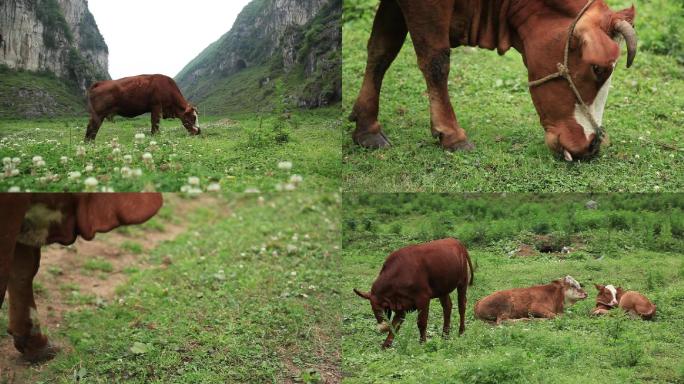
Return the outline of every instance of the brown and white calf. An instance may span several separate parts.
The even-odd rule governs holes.
[[[477,302],[474,309],[475,317],[481,320],[499,323],[508,320],[538,318],[552,318],[563,313],[565,307],[573,304],[578,301],[586,298],[587,294],[576,280],[569,275],[545,285],[499,291],[489,295]]]
[[[601,315],[606,314],[612,309],[616,307],[620,307],[632,316],[638,316],[645,320],[652,320],[656,313],[656,306],[650,302],[648,298],[636,291],[629,291],[625,292],[621,287],[616,287],[612,285],[606,285],[594,284],[598,291],[595,308],[591,313],[595,315]]]
[[[395,251],[388,256],[379,275],[373,284],[370,292],[353,291],[359,296],[370,301],[371,307],[378,324],[378,331],[389,333],[382,347],[387,348],[391,346],[396,333],[404,319],[407,312],[417,310],[418,314],[417,324],[420,332],[420,341],[425,342],[430,299],[439,298],[443,309],[444,322],[443,333],[448,336],[450,327],[452,304],[450,293],[457,288],[458,295],[458,306],[460,318],[459,335],[465,331],[465,315],[467,287],[473,283],[474,276],[471,261],[465,247],[455,238],[447,238],[426,243],[408,246]],[[392,320],[392,327],[386,322]],[[390,318],[395,311],[394,319]]]

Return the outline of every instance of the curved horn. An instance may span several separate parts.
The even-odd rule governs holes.
[[[631,67],[637,52],[637,37],[636,32],[630,23],[624,20],[620,20],[614,25],[614,29],[624,37],[627,45],[628,54],[627,61],[627,68]]]

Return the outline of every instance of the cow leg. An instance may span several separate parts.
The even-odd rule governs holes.
[[[396,334],[399,331],[400,327],[404,320],[405,316],[405,311],[397,311],[392,322],[392,326],[390,330],[386,339],[382,345],[382,348],[385,349],[391,347]]]
[[[398,0],[406,20],[409,32],[411,35],[418,60],[418,64],[423,74],[427,84],[430,104],[431,122],[431,129],[434,137],[439,137],[442,147],[448,150],[469,150],[474,147],[468,140],[465,132],[458,123],[448,93],[448,80],[450,69],[450,56],[451,48],[449,35],[450,23],[450,16],[453,12],[454,0],[450,0],[437,2],[431,1]]]
[[[386,72],[400,51],[406,38],[407,30],[401,10],[394,0],[382,0],[376,14],[370,39],[368,45],[368,58],[362,87],[349,120],[356,122],[356,129],[353,134],[353,139],[355,143],[363,147],[374,148],[386,147],[390,145],[384,134],[378,121],[379,103],[379,97],[384,76]]]
[[[156,106],[152,108],[151,115],[151,134],[153,135],[159,132],[159,126],[162,110],[161,106]]]
[[[460,320],[459,327],[459,335],[462,335],[465,331],[465,316],[467,300],[467,285],[458,288],[458,298],[459,320]]]
[[[417,325],[419,329],[420,337],[420,342],[423,343],[426,341],[426,333],[428,320],[429,308],[429,299],[427,299],[423,306],[419,306],[418,312],[419,310],[417,321]]]
[[[85,141],[91,141],[95,140],[97,134],[102,124],[103,120],[104,119],[95,114],[91,114],[91,117],[86,132]]]
[[[443,328],[443,332],[444,336],[448,336],[450,332],[451,314],[453,305],[449,295],[448,294],[438,298],[439,299],[443,309],[443,315],[444,319]]]
[[[30,205],[31,198],[29,194],[0,194],[0,217],[3,217],[0,221],[0,309],[2,307],[11,274],[11,270],[14,257],[16,243],[16,239],[20,232],[24,216]]]
[[[32,363],[49,359],[55,356],[57,348],[50,344],[46,336],[41,333],[33,292],[33,279],[38,270],[40,262],[40,248],[17,244],[9,284],[9,328],[8,333],[13,336],[16,349],[23,354],[24,358]]]

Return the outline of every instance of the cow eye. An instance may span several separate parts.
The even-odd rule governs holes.
[[[591,68],[594,75],[597,81],[597,82],[602,83],[606,81],[611,74],[612,70],[612,68],[608,67],[604,67],[597,65],[592,65]]]

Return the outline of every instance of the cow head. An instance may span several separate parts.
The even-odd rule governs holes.
[[[379,302],[376,297],[369,292],[362,292],[354,288],[354,292],[360,297],[370,301],[371,307],[378,324],[378,331],[382,333],[386,333],[390,331],[390,327],[388,322],[390,319],[391,311],[385,309]]]
[[[599,284],[595,284],[595,286],[598,291],[596,302],[597,304],[601,304],[612,308],[617,306],[619,302],[619,299],[622,295],[623,291],[621,287],[616,287],[612,285],[608,285],[604,286]]]
[[[573,82],[597,124],[601,126],[605,106],[611,82],[611,77],[620,54],[619,43],[622,37],[626,40],[628,49],[627,68],[631,66],[636,54],[636,34],[633,28],[635,13],[634,7],[617,12],[612,12],[602,0],[597,0],[587,10],[578,21],[570,39],[568,58],[568,69]],[[583,110],[569,83],[564,79],[558,78],[530,88],[532,99],[545,131],[545,142],[551,150],[561,155],[568,161],[591,157],[597,154],[605,139],[597,136],[590,119]],[[558,22],[558,17],[536,18],[535,26],[524,40],[524,58],[530,81],[541,79],[548,75],[559,71],[557,64],[562,62],[569,31],[570,18],[566,18],[567,22]]]
[[[571,276],[566,276],[559,281],[563,288],[564,295],[564,299],[565,303],[569,304],[573,304],[576,302],[587,298],[587,293],[582,289],[580,284]]]
[[[182,124],[190,134],[194,135],[198,135],[202,132],[199,126],[199,120],[197,108],[190,104],[188,104],[181,117]]]

